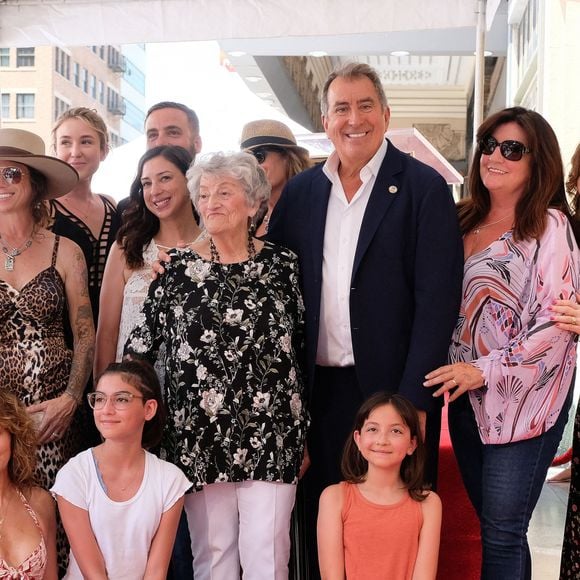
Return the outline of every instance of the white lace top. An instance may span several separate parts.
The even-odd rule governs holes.
[[[133,272],[125,284],[122,309],[120,321],[116,355],[116,362],[122,361],[124,346],[137,321],[137,317],[141,310],[144,302],[147,296],[149,287],[152,280],[152,265],[157,258],[159,250],[152,239],[148,246],[144,246],[143,256],[144,264],[142,268]],[[163,386],[164,382],[164,366],[163,364],[165,349],[163,345],[159,352],[158,358],[154,366],[158,376],[161,385]]]

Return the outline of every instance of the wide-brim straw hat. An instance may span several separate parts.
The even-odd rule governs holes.
[[[243,127],[240,146],[241,150],[251,151],[261,147],[265,147],[270,146],[297,150],[309,155],[308,149],[299,146],[292,132],[289,127],[280,121],[269,119],[250,121]]]
[[[66,163],[54,157],[45,155],[45,144],[41,137],[28,131],[17,129],[7,129],[0,129],[0,161],[12,161],[34,169],[43,175],[47,182],[47,192],[42,199],[53,199],[64,195],[70,191],[78,184],[79,176],[75,169]]]

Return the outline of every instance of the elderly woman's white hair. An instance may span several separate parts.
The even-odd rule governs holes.
[[[191,166],[187,172],[188,187],[194,207],[198,212],[201,176],[207,175],[227,177],[238,181],[244,190],[249,206],[262,208],[266,205],[271,193],[271,186],[264,171],[259,165],[253,155],[245,152],[224,153],[219,152],[206,155],[198,159],[195,164]]]

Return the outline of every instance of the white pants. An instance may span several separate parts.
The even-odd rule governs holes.
[[[295,498],[296,486],[290,484],[259,481],[248,481],[239,483],[216,483],[208,485],[201,491],[185,495],[185,506],[191,537],[195,580],[233,580],[240,577],[241,567],[244,580],[287,580],[290,548],[290,520]]]

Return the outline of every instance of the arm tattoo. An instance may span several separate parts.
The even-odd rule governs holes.
[[[78,308],[73,328],[74,338],[74,348],[70,374],[68,383],[66,393],[78,403],[82,398],[85,386],[90,375],[93,363],[95,344],[95,332],[90,304],[83,304]]]

